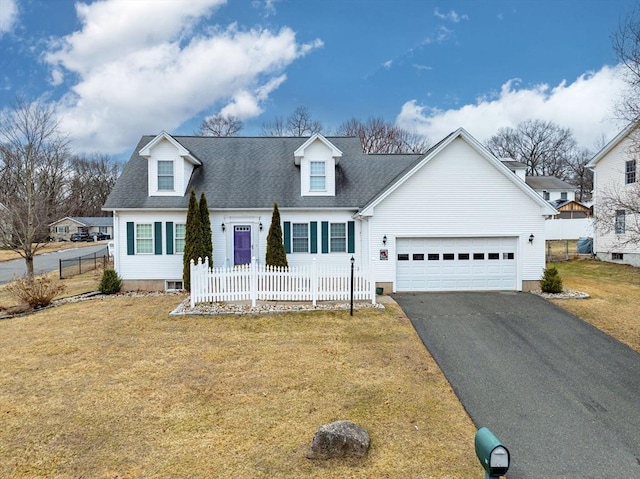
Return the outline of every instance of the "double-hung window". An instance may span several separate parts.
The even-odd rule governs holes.
[[[625,210],[616,210],[615,217],[615,225],[614,223],[615,234],[625,234],[626,225],[625,222]]]
[[[309,252],[309,232],[308,223],[292,223],[292,253],[305,253]]]
[[[346,223],[330,223],[330,252],[346,252]]]
[[[310,191],[326,191],[326,163],[323,161],[310,161]]]
[[[175,254],[183,254],[184,252],[185,245],[186,225],[184,224],[175,224]]]
[[[153,254],[153,224],[136,224],[135,234],[136,248],[136,254]]]
[[[637,182],[637,163],[635,159],[633,160],[626,161],[625,166],[625,184],[631,184]]]
[[[158,191],[174,191],[174,161],[158,161]]]

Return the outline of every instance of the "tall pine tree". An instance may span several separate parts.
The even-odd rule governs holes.
[[[208,256],[210,266],[213,266],[213,255],[212,233],[209,212],[208,206],[205,193],[202,191],[199,203],[199,208],[200,220],[202,231],[202,255],[203,259]]]
[[[274,205],[271,224],[268,233],[266,255],[265,261],[267,265],[276,266],[288,266],[288,264],[283,241],[281,223],[277,202]]]
[[[199,257],[201,257],[203,249],[202,242],[202,228],[200,218],[200,213],[195,191],[191,189],[186,223],[185,244],[183,258],[183,286],[185,290],[190,291],[190,260],[192,259],[197,263]]]

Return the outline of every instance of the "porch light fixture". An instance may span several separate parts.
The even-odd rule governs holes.
[[[387,241],[387,237],[385,234],[383,237],[383,245],[386,245]]]
[[[529,237],[529,239],[528,239],[530,244],[532,244],[534,239],[534,235],[532,233]]]
[[[262,231],[263,229],[263,225],[260,221],[259,226],[259,230]]]
[[[226,228],[224,221],[221,225],[221,228],[223,232],[227,229]]]

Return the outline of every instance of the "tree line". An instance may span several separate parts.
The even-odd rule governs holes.
[[[76,155],[71,151],[69,138],[61,133],[53,107],[40,101],[30,102],[18,98],[14,107],[0,112],[0,198],[0,246],[6,245],[12,248],[25,258],[29,277],[33,275],[33,255],[49,237],[49,224],[66,216],[107,216],[100,210],[120,173],[120,164],[114,161],[107,155]]]

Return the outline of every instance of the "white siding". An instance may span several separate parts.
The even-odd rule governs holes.
[[[183,258],[182,254],[166,255],[165,222],[186,223],[186,212],[140,212],[119,212],[114,216],[115,242],[115,268],[124,280],[147,280],[151,279],[178,280],[182,279]],[[226,266],[233,266],[233,234],[235,226],[250,226],[252,234],[252,254],[260,264],[264,262],[266,251],[266,242],[271,221],[272,210],[256,211],[211,212],[210,217],[213,240],[213,265],[217,267]],[[346,223],[353,220],[352,216],[355,211],[335,211],[327,210],[305,211],[288,211],[280,209],[281,223],[288,221],[292,223],[308,223],[315,220],[318,224],[318,253],[288,253],[287,258],[290,265],[309,264],[314,257],[318,263],[342,265],[348,264],[352,255],[358,264],[363,264],[362,243],[360,221],[355,221],[355,254],[346,253],[322,253],[321,244],[321,222],[326,221],[330,223]],[[163,222],[163,254],[127,255],[127,222],[146,223]],[[220,226],[225,223],[225,232]],[[262,232],[259,227],[261,222],[263,226]]]
[[[597,213],[599,199],[603,192],[612,189],[617,189],[622,193],[633,188],[640,188],[639,183],[625,185],[625,165],[627,160],[632,159],[628,152],[631,144],[629,136],[619,143],[605,156],[595,166],[594,188],[595,192],[594,204]],[[594,250],[603,260],[611,260],[611,252],[623,253],[625,257],[623,262],[640,266],[640,245],[630,245],[620,246],[617,242],[617,236],[614,231],[603,232],[601,228],[596,228],[596,235],[594,239]],[[626,223],[628,225],[637,220],[627,212]],[[611,222],[613,226],[614,219],[612,216]]]
[[[124,280],[148,280],[152,279],[171,280],[182,280],[183,254],[166,254],[165,222],[186,223],[186,212],[120,212],[114,215],[115,243],[115,266],[118,273]],[[153,224],[157,222],[162,222],[162,255],[144,254],[127,255],[127,222]]]
[[[545,263],[545,221],[542,207],[518,187],[506,175],[459,137],[425,165],[396,190],[375,207],[373,216],[370,220],[370,240],[374,251],[382,247],[382,239],[386,234],[390,260],[381,262],[376,254],[373,261],[377,282],[396,282],[396,238],[437,237],[441,238],[484,237],[516,237],[518,242],[517,275],[517,289],[521,288],[522,280],[540,280]],[[528,238],[533,233],[535,240],[530,245]]]
[[[180,156],[176,147],[166,140],[162,140],[151,149],[151,156],[148,160],[148,190],[150,196],[184,196],[193,167],[190,163],[186,161]],[[158,191],[157,177],[158,167],[157,169],[158,161],[172,161],[174,164],[174,191]]]
[[[335,161],[332,155],[331,149],[320,140],[318,139],[305,149],[305,154],[300,164],[301,172],[301,196],[335,196]],[[310,191],[310,161],[320,161],[325,162],[325,169],[326,177],[325,181],[326,191]]]

